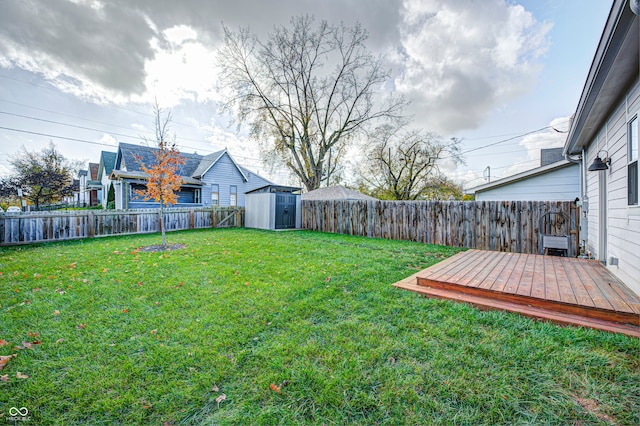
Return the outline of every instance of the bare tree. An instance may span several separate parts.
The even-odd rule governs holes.
[[[452,183],[441,174],[438,163],[445,159],[450,159],[457,163],[462,162],[459,146],[459,142],[456,138],[446,142],[437,134],[415,130],[409,131],[404,131],[402,123],[391,125],[384,125],[377,128],[372,133],[367,145],[363,158],[358,167],[360,188],[381,199],[405,200],[415,200],[421,198],[427,198],[443,191],[435,190],[434,186],[448,186],[447,193],[453,194],[451,187]]]
[[[330,25],[325,21],[316,22],[311,16],[292,17],[289,27],[277,27],[264,43],[246,28],[233,32],[224,26],[225,41],[218,53],[221,72],[220,77],[225,101],[222,109],[232,113],[238,123],[249,123],[252,135],[260,142],[263,153],[275,153],[309,190],[317,189],[325,177],[340,168],[348,143],[371,122],[380,118],[398,117],[406,103],[402,97],[387,96],[386,102],[378,102],[375,91],[381,88],[390,75],[383,67],[382,58],[373,56],[366,48],[367,32],[358,24],[352,27]]]

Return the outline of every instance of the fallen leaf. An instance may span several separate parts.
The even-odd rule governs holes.
[[[212,392],[219,392],[219,388],[215,383],[212,388]]]
[[[42,341],[38,340],[36,340],[30,343],[33,345],[38,345],[42,343]]]
[[[19,350],[24,349],[28,349],[33,350],[32,344],[28,342],[22,341],[22,345],[18,346],[15,346],[14,348]]]
[[[86,324],[82,323],[78,325],[77,328],[78,329],[84,329],[86,326]]]
[[[331,278],[331,276],[328,276],[325,280],[325,282],[330,282]]]
[[[215,401],[219,404],[223,401],[227,400],[226,399],[226,395],[224,393],[222,394],[221,394],[217,397]]]
[[[54,316],[58,316],[60,313],[60,311],[58,310],[54,310],[53,314]]]
[[[16,377],[20,379],[25,379],[29,378],[29,376],[25,374],[20,373],[22,372],[17,371],[16,373]]]
[[[103,268],[102,271],[104,273],[108,272],[108,269],[107,268]]]
[[[245,282],[245,285],[248,286],[250,285],[250,282]]]
[[[62,338],[58,339],[57,339],[55,343],[57,344],[60,343],[64,342],[64,339]]]
[[[13,355],[4,356],[0,356],[0,369],[1,371],[11,358],[14,358],[18,355],[14,354],[11,354]]]
[[[275,392],[280,394],[281,392],[281,387],[276,385],[272,383],[270,385],[270,389]]]
[[[4,382],[8,382],[9,377],[8,373],[7,375],[1,375],[0,377],[0,381]]]
[[[152,335],[156,335],[157,333],[157,329],[154,329],[150,331],[151,336]]]
[[[0,347],[9,345],[11,343],[3,339],[0,339]]]
[[[130,309],[126,308],[121,312],[126,313],[130,312],[129,311],[129,310]]]
[[[29,332],[27,333],[29,337],[39,337],[39,333],[37,332]]]

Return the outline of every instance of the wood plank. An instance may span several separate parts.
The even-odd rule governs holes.
[[[560,258],[566,275],[571,285],[578,304],[585,306],[596,306],[592,299],[590,294],[585,286],[581,277],[576,271],[574,267],[574,262],[571,262],[569,258]]]
[[[468,272],[454,283],[474,287],[478,287],[486,277],[499,262],[502,257],[500,252],[493,252],[487,251],[482,259],[480,264],[475,267],[470,268]]]
[[[527,255],[527,258],[519,284],[516,291],[517,294],[525,296],[530,296],[532,288],[535,263],[537,255]]]
[[[458,262],[462,262],[464,258],[463,253],[465,252],[462,252],[447,258],[439,262],[424,270],[425,275],[434,276],[440,273],[449,268],[454,264]]]
[[[453,270],[457,270],[463,267],[467,261],[471,261],[482,253],[482,251],[475,250],[457,254],[449,259],[452,261],[445,263],[443,268],[434,268],[435,273],[431,274],[432,273],[427,274],[429,279],[440,280],[445,279],[444,277],[448,276],[449,272]],[[430,267],[426,270],[429,271]],[[447,261],[443,261],[442,263]],[[440,264],[436,264],[436,266]]]
[[[527,261],[529,255],[525,254],[521,254],[521,255],[517,257],[517,261],[511,275],[508,279],[504,288],[502,292],[516,294],[519,285],[524,271],[524,267]]]
[[[589,290],[592,299],[596,307],[604,309],[611,309],[622,312],[633,312],[627,304],[618,297],[616,293],[609,288],[608,283],[601,279],[594,268],[603,266],[596,261],[580,262],[574,264],[586,287],[593,290]]]
[[[577,301],[573,291],[572,285],[569,281],[568,277],[559,257],[553,256],[547,256],[548,259],[553,263],[557,282],[558,290],[560,294],[560,298],[562,302],[573,304],[577,304]]]
[[[510,255],[508,261],[490,289],[494,291],[499,292],[503,291],[507,284],[515,268],[517,263],[520,256],[518,255]]]
[[[589,265],[592,271],[590,275],[597,284],[599,289],[604,293],[608,300],[616,310],[622,310],[626,312],[631,312],[638,313],[638,310],[633,307],[633,301],[638,299],[636,298],[625,297],[624,292],[615,290],[620,288],[619,282],[606,268],[606,267],[598,262],[599,263],[590,263]]]
[[[499,266],[503,260],[507,257],[505,252],[491,252],[491,256],[487,259],[485,265],[479,269],[476,275],[472,280],[466,284],[473,287],[484,287],[483,285],[485,281],[489,278],[490,282],[489,287],[496,278],[492,275],[497,268],[500,272],[504,266]]]
[[[538,298],[545,298],[546,294],[545,287],[545,260],[543,256],[534,255],[535,261],[533,276],[532,281],[531,296]]]
[[[434,277],[429,278],[436,280],[447,281],[455,278],[459,274],[463,274],[472,267],[476,266],[482,260],[483,256],[486,251],[479,251],[472,253],[468,256],[462,256],[458,262],[450,268]]]
[[[513,257],[512,253],[503,252],[505,253],[500,253],[499,259],[499,263],[495,265],[487,276],[483,280],[478,287],[487,289],[491,289],[500,275],[501,275],[504,269]]]

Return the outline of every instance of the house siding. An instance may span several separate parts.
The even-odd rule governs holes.
[[[591,141],[586,152],[587,166],[591,164],[600,150],[606,150],[612,162],[608,170],[601,172],[587,172],[587,194],[589,202],[587,217],[589,225],[587,247],[597,259],[608,260],[613,257],[618,259],[619,265],[608,265],[607,268],[638,294],[640,294],[640,208],[627,206],[628,121],[640,110],[640,81],[636,79],[635,83],[619,103],[601,128],[596,138]],[[602,177],[605,181],[607,197],[606,202],[607,217],[605,222],[606,228],[606,253],[600,253],[600,212],[601,202],[599,194]]]
[[[500,201],[504,200],[513,201],[571,201],[579,197],[580,189],[580,185],[579,164],[572,164],[565,167],[517,181],[493,188],[476,192],[476,201]]]
[[[265,179],[253,173],[245,172],[249,180],[246,181],[227,153],[224,153],[210,169],[205,174],[201,179],[203,183],[202,190],[202,204],[206,206],[211,206],[211,184],[217,184],[219,188],[219,206],[229,206],[230,202],[230,190],[231,186],[237,186],[237,206],[245,207],[245,193],[254,189],[267,185],[271,183]]]

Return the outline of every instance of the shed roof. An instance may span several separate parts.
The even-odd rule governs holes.
[[[375,198],[345,187],[341,185],[327,187],[321,188],[302,194],[302,200],[369,200],[373,201],[378,200]]]

